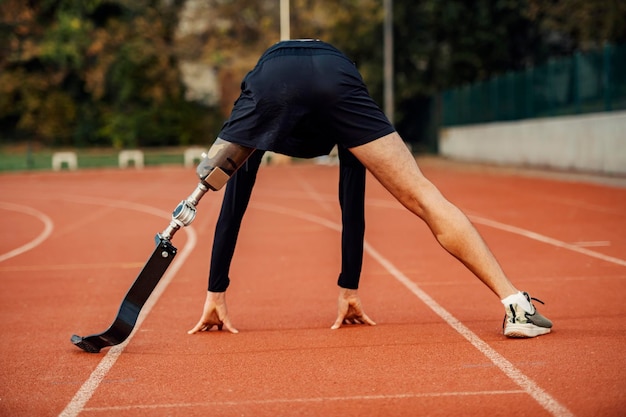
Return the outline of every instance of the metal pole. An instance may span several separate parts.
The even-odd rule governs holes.
[[[280,0],[280,39],[281,41],[290,39],[290,19],[289,0]]]
[[[393,52],[393,0],[384,0],[384,85],[384,111],[392,124],[394,121],[394,85],[393,76],[394,70],[393,59],[394,61]]]

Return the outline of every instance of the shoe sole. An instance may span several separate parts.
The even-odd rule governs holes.
[[[515,338],[530,338],[550,333],[551,329],[532,325],[518,324],[509,324],[505,327],[504,334],[506,337]]]

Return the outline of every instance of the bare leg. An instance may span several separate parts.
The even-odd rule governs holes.
[[[468,268],[501,299],[518,291],[508,279],[492,253],[480,235],[463,212],[446,199],[434,185],[421,172],[414,158],[398,134],[392,133],[370,143],[349,149],[394,197],[412,212],[425,221],[441,246],[458,259]]]

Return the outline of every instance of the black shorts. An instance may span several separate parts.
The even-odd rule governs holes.
[[[280,41],[265,52],[253,70],[246,75],[241,85],[241,95],[236,101],[230,117],[224,125],[219,135],[223,140],[266,151],[271,151],[295,157],[309,158],[328,154],[335,144],[348,148],[361,145],[391,133],[395,130],[387,118],[371,97],[354,63],[332,45],[315,40]]]

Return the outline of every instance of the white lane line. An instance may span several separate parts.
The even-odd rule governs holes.
[[[299,186],[304,189],[306,196],[306,200],[314,200],[323,208],[326,213],[332,213],[333,209],[329,201],[323,196],[308,182],[303,179],[301,174],[296,176],[296,181]],[[339,201],[339,197],[337,197],[337,205]]]
[[[71,270],[80,270],[103,269],[134,269],[142,267],[146,262],[129,262],[117,263],[111,262],[109,263],[77,264],[55,265],[24,265],[18,266],[0,267],[0,272],[10,272],[33,271],[53,271],[60,270],[64,271]]]
[[[622,266],[626,266],[626,260],[610,256],[581,247],[574,244],[570,244],[538,233],[514,226],[509,225],[488,219],[473,215],[468,215],[472,222],[477,223],[494,228],[516,234],[561,248],[566,249],[599,259]]]
[[[607,241],[569,243],[518,227],[485,218],[477,215],[473,215],[466,212],[467,215],[473,223],[479,224],[519,235],[558,247],[576,252],[622,266],[626,266],[626,260],[602,254],[602,253],[586,249],[584,247],[591,247],[610,246],[611,242]],[[386,200],[369,198],[365,201],[367,206],[396,209],[405,211],[407,209],[395,200],[390,201]],[[285,198],[290,198],[309,199],[312,195],[303,193],[277,194],[275,195]],[[326,201],[333,201],[332,197],[319,195],[316,199]],[[266,192],[267,196],[273,193]]]
[[[485,342],[440,305],[425,292],[416,284],[399,271],[395,266],[366,243],[366,250],[372,256],[400,282],[406,287],[434,312],[438,315],[449,325],[467,340],[493,363],[508,377],[519,386],[542,406],[554,416],[563,417],[574,416],[566,407],[562,405],[546,392],[536,383],[524,374],[505,358],[492,348]]]
[[[606,247],[611,246],[611,242],[609,241],[581,241],[577,242],[573,242],[572,244],[579,247]]]
[[[541,388],[531,379],[525,375],[510,362],[491,347],[440,305],[417,285],[396,268],[390,261],[385,258],[366,241],[364,245],[364,250],[383,266],[388,272],[414,294],[449,325],[467,340],[482,353],[508,377],[519,386],[545,409],[555,417],[572,417],[572,413]],[[316,223],[338,231],[342,230],[340,225],[317,216],[302,212],[268,204],[256,204],[252,207],[300,218]]]
[[[96,368],[59,415],[59,417],[74,417],[79,415],[119,357],[140,327],[165,290],[196,245],[197,237],[195,230],[191,227],[182,228],[186,233],[188,238],[183,249],[179,251],[176,257],[143,307],[137,321],[133,331],[124,342],[109,349]],[[87,204],[104,205],[138,211],[166,218],[171,215],[166,212],[140,204],[114,200],[68,197],[76,202]]]
[[[10,210],[30,215],[35,217],[44,223],[44,230],[33,240],[17,248],[3,254],[0,254],[0,262],[2,262],[13,257],[17,256],[38,246],[50,236],[54,228],[54,224],[48,216],[37,210],[27,206],[4,202],[0,202],[0,209]]]
[[[218,401],[187,403],[155,404],[144,404],[121,406],[93,407],[85,408],[85,411],[125,411],[141,409],[187,408],[202,407],[259,405],[276,404],[316,403],[331,402],[336,401],[340,402],[349,401],[368,401],[402,399],[427,398],[440,397],[460,397],[477,396],[506,395],[525,394],[524,390],[494,390],[490,391],[473,391],[451,392],[415,393],[380,395],[338,396],[330,397],[290,398],[259,400],[229,401]]]

